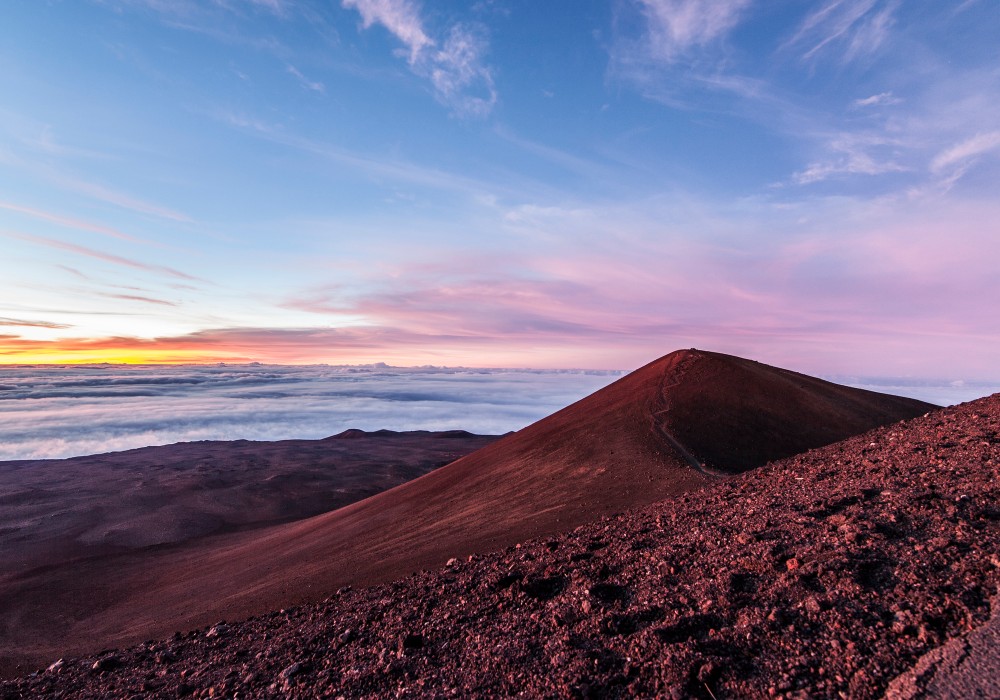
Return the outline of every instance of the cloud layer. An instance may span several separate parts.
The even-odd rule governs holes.
[[[323,438],[349,428],[407,430],[463,429],[480,434],[499,434],[520,428],[616,380],[621,373],[608,371],[555,371],[309,366],[187,366],[157,367],[99,365],[54,367],[0,367],[0,460],[67,457],[184,441],[203,440]]]
[[[526,426],[603,387],[623,375],[619,371],[549,370],[505,370],[450,368],[401,368],[377,365],[359,366],[289,366],[267,365],[162,366],[86,365],[54,367],[0,366],[0,460],[60,458],[196,440],[266,440],[322,438],[349,429],[435,430],[462,429],[481,434],[500,434]],[[946,404],[972,399],[1000,390],[1000,386],[981,382],[935,381],[895,378],[833,377],[839,383]]]

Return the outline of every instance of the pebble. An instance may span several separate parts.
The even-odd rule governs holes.
[[[224,636],[228,633],[230,628],[226,623],[220,622],[208,630],[205,637],[212,638]]]
[[[304,668],[303,664],[299,662],[294,662],[280,672],[280,679],[287,680],[301,673]]]
[[[94,662],[91,668],[96,671],[104,671],[111,670],[120,666],[121,664],[121,659],[113,654],[101,658]]]

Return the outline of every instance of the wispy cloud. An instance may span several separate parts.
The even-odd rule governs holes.
[[[1000,131],[991,131],[993,132],[980,133],[948,148],[937,155],[933,160],[931,164],[932,171],[939,173],[951,167],[965,167],[972,161],[979,157],[1000,149]]]
[[[326,89],[325,85],[319,81],[314,81],[309,79],[304,75],[294,66],[289,64],[286,68],[287,72],[294,77],[304,88],[314,92],[325,93]]]
[[[313,154],[334,163],[354,169],[371,177],[468,195],[481,199],[492,198],[497,191],[515,191],[522,195],[529,187],[514,187],[405,160],[396,155],[367,154],[334,144],[301,137],[288,132],[275,125],[249,117],[227,113],[216,113],[215,117],[236,128],[251,132],[263,139]]]
[[[739,21],[744,10],[749,6],[751,0],[638,0],[641,9],[648,21],[649,33],[649,49],[655,57],[673,63],[694,49],[705,46],[725,36]]]
[[[186,223],[192,222],[190,217],[178,211],[136,197],[92,181],[61,174],[53,174],[53,179],[66,188],[125,209],[177,222]]]
[[[489,114],[496,103],[497,97],[491,70],[482,62],[488,46],[484,29],[454,24],[450,29],[441,47],[421,69],[427,71],[438,97],[461,115],[484,116]]]
[[[786,47],[795,47],[803,49],[802,58],[809,59],[817,57],[822,53],[839,49],[838,60],[846,63],[876,52],[886,41],[894,21],[894,16],[899,4],[897,0],[829,0],[805,18],[796,32],[786,43]]]
[[[281,14],[287,11],[290,4],[287,0],[249,0],[250,4],[259,7],[265,8],[277,14]]]
[[[19,140],[29,148],[51,156],[60,157],[97,159],[106,160],[109,156],[105,153],[91,149],[86,149],[61,143],[56,137],[51,125],[44,125],[37,131],[37,135],[22,136]]]
[[[488,48],[485,29],[481,27],[456,23],[447,28],[442,37],[436,40],[431,37],[421,16],[419,5],[411,0],[342,0],[343,7],[359,11],[365,30],[376,24],[381,25],[396,37],[406,48],[407,60],[413,72],[429,80],[438,99],[458,114],[466,116],[487,116],[498,99],[491,70],[486,64],[484,58]]]
[[[37,328],[56,329],[65,329],[73,327],[70,325],[38,320],[28,320],[4,317],[0,317],[0,326],[13,326]]]
[[[809,184],[840,176],[861,175],[871,176],[894,172],[902,172],[909,169],[895,160],[895,151],[899,143],[890,138],[876,132],[862,132],[856,133],[847,132],[836,135],[825,144],[830,156],[825,160],[814,162],[803,170],[794,174],[792,180],[798,184]]]
[[[855,107],[868,107],[899,104],[900,100],[893,95],[891,91],[877,94],[864,98],[858,99],[853,103]]]
[[[891,190],[910,198],[949,190],[963,176],[968,166],[993,150],[993,129],[986,116],[997,112],[996,71],[986,72],[956,58],[944,62],[930,47],[927,31],[948,31],[948,23],[957,21],[950,10],[929,15],[895,0],[828,0],[799,8],[786,29],[770,38],[770,49],[754,43],[749,51],[735,28],[760,19],[762,5],[746,3],[704,3],[681,1],[631,0],[620,7],[640,10],[625,20],[611,45],[612,73],[637,87],[643,96],[672,108],[709,113],[719,120],[732,120],[736,129],[752,122],[785,143],[801,164],[780,181],[804,186],[824,182],[826,187],[878,187],[877,196]],[[898,67],[889,49],[898,45],[913,54],[912,66]],[[860,84],[877,86],[882,89],[848,99],[843,92]],[[788,87],[803,81],[830,83],[817,93]],[[638,39],[627,31],[640,26]],[[855,70],[869,71],[863,79]]]
[[[8,153],[0,152],[0,160],[45,179],[63,189],[80,193],[97,200],[111,204],[127,210],[181,223],[189,223],[193,220],[188,216],[180,212],[77,176],[61,168],[56,168]]]
[[[57,264],[56,267],[65,271],[76,277],[84,280],[91,281],[91,278],[79,270],[73,267],[61,264]]]
[[[0,208],[26,215],[67,227],[100,234],[114,238],[136,242],[142,242],[141,239],[108,226],[48,212],[7,202],[0,201]]]
[[[22,137],[17,139],[29,148],[28,152],[0,149],[0,163],[5,163],[33,176],[43,179],[63,189],[79,193],[97,200],[131,211],[179,223],[191,223],[191,218],[182,212],[125,192],[77,174],[66,164],[66,159],[80,155],[64,148],[51,147],[48,143],[29,140]],[[109,227],[87,224],[93,231],[109,235],[131,237]],[[29,212],[27,207],[21,207],[21,212],[56,221],[58,215],[36,210]],[[64,217],[67,226],[71,220]],[[49,127],[42,127],[43,134]],[[33,122],[32,128],[38,127]]]
[[[704,100],[709,94],[760,99],[768,87],[761,81],[735,71],[730,63],[728,40],[732,32],[750,13],[752,3],[748,0],[628,0],[619,4],[621,16],[615,26],[615,35],[610,45],[611,74],[639,88],[646,97],[676,109],[717,108],[717,100]],[[691,99],[692,94],[699,95],[699,100]]]
[[[118,299],[132,301],[137,301],[150,304],[175,307],[178,306],[176,303],[164,300],[139,295],[117,294],[108,294],[106,293],[101,296]]]
[[[418,5],[411,0],[343,0],[343,7],[357,10],[362,18],[363,26],[366,30],[375,24],[380,24],[393,34],[407,47],[409,54],[409,61],[412,66],[417,63],[425,49],[433,47],[435,42],[425,32]]]
[[[83,246],[45,237],[7,231],[2,231],[0,235],[6,236],[90,257],[115,264],[149,272],[154,272],[190,281],[200,281],[198,278],[170,267],[145,263],[128,258],[100,251]]]

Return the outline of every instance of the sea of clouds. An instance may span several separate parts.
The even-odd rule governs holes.
[[[349,429],[435,430],[462,429],[481,434],[500,434],[523,427],[611,383],[624,373],[616,371],[429,368],[250,365],[182,366],[72,365],[68,366],[0,366],[0,460],[68,457],[186,441],[201,440],[322,438]]]
[[[73,365],[69,366],[0,366],[0,460],[58,458],[197,440],[323,438],[349,428],[407,430],[462,429],[481,434],[500,434],[521,428],[609,384],[625,373],[620,371],[434,368],[398,368],[381,365],[351,366],[198,365],[194,366]],[[1000,390],[986,383],[932,382],[897,379],[834,378],[841,383],[919,398],[942,405],[965,401]]]

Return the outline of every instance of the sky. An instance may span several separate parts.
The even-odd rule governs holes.
[[[696,347],[731,353],[810,373],[1000,380],[1000,53],[1000,13],[994,0],[605,0],[437,0],[10,0],[0,28],[0,363],[135,362],[252,362],[632,369],[680,347]]]

